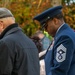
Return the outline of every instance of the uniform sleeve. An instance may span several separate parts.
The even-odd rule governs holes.
[[[74,44],[72,40],[70,40],[72,39],[67,36],[64,37],[61,37],[55,44],[53,51],[52,63],[52,67],[50,69],[49,75],[68,75],[68,72],[70,68],[73,57],[74,49]]]
[[[11,58],[10,60],[9,50],[6,44],[2,41],[0,41],[0,75],[10,75],[12,69]]]

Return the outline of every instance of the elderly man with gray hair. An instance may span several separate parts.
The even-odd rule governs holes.
[[[17,25],[19,24],[15,23],[15,19],[13,15],[8,9],[4,8],[0,8],[0,35],[1,33],[0,38],[0,75],[40,75],[40,72],[39,67],[40,69],[39,62],[38,51],[35,45],[32,41],[32,40],[27,37],[22,31],[22,29]]]

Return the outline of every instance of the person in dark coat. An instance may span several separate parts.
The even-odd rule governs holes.
[[[15,19],[12,13],[6,8],[0,8],[0,35],[1,33],[0,38],[0,75],[40,75],[40,69],[39,60],[38,51],[33,41],[26,36],[22,31],[22,30],[19,26],[15,21]]]
[[[45,65],[46,75],[75,75],[75,33],[73,29],[67,24],[65,23],[62,12],[62,6],[57,6],[50,8],[46,10],[40,14],[34,17],[34,20],[36,20],[40,22],[43,29],[45,29],[53,38],[54,36],[53,42],[51,44],[49,49],[47,50],[46,55],[44,61],[45,59]]]

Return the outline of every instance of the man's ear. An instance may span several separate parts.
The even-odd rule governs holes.
[[[58,26],[59,20],[57,18],[53,18],[53,20],[56,26],[57,24]]]
[[[0,21],[0,28],[3,29],[4,28],[3,21]]]

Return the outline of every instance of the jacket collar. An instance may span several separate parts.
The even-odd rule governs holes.
[[[70,28],[66,23],[60,27],[55,36],[54,39],[57,39],[57,35],[58,37],[62,31],[68,28]]]
[[[15,31],[16,30],[21,29],[20,26],[19,28],[17,23],[15,23],[10,25],[1,33],[0,38],[1,39],[5,36]]]

